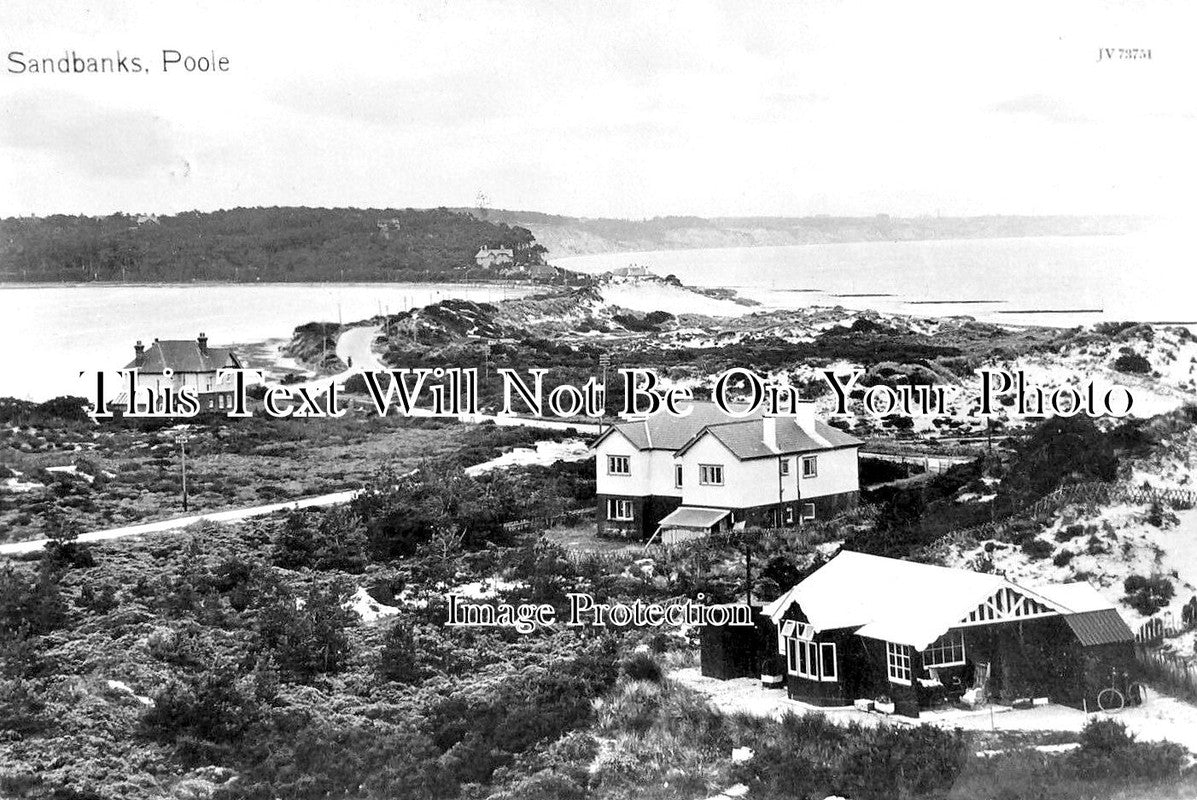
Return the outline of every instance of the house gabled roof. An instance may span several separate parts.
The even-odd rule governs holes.
[[[882,557],[843,550],[830,561],[762,610],[777,624],[795,603],[816,631],[851,628],[859,635],[924,649],[950,629],[965,624],[984,624],[985,617],[970,620],[980,608],[1004,605],[1014,619],[1013,607],[1027,608],[1027,616],[1060,615],[1067,619],[1098,611],[1117,611],[1086,585],[1068,584],[1032,589],[1016,585],[1001,576]],[[1077,609],[1060,603],[1071,598]],[[1105,609],[1093,608],[1104,603]]]
[[[225,348],[206,348],[202,350],[196,340],[158,340],[145,350],[141,359],[135,359],[126,365],[125,369],[137,368],[143,373],[161,373],[168,368],[177,374],[185,372],[194,373],[214,372],[223,368],[236,368],[242,365],[233,350]]]
[[[798,425],[792,418],[780,417],[776,421],[776,449],[766,445],[762,418],[744,420],[710,425],[696,433],[677,453],[679,457],[706,435],[713,436],[728,448],[738,459],[743,460],[857,446],[864,444],[861,440],[834,427],[816,420],[813,432]]]
[[[629,440],[638,450],[661,449],[676,451],[688,443],[700,430],[713,423],[725,423],[735,419],[726,414],[719,406],[712,402],[693,402],[690,415],[683,417],[676,417],[664,411],[641,419],[616,424],[597,439],[592,446],[596,447],[609,436],[617,432]]]

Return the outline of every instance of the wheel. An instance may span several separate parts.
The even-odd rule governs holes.
[[[1121,711],[1125,704],[1125,697],[1121,692],[1113,688],[1106,688],[1099,693],[1097,697],[1098,708],[1103,712],[1112,714]]]

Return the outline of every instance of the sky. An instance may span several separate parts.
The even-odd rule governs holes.
[[[501,2],[75,2],[4,0],[0,19],[0,215],[180,211],[264,205],[415,207],[487,205],[589,217],[809,215],[1139,214],[1181,216],[1194,212],[1197,50],[1190,43],[1197,12],[1192,3],[778,2],[505,0]],[[16,74],[12,52],[20,59],[116,56],[137,55],[150,71],[142,74]],[[228,58],[228,73],[162,72],[164,49]],[[1151,48],[1150,60],[1118,60],[1117,48]],[[1114,48],[1116,60],[1098,59],[1101,48]]]

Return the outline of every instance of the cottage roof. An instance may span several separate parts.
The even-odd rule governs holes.
[[[158,340],[145,350],[143,356],[128,363],[124,369],[139,368],[142,373],[162,373],[167,367],[176,373],[199,373],[214,372],[222,368],[239,367],[240,363],[232,349],[206,347],[201,349],[198,341],[194,340]]]
[[[894,559],[843,550],[830,561],[762,610],[777,624],[795,602],[816,631],[856,627],[858,635],[909,645],[920,651],[970,616],[978,607],[1000,594],[1043,610],[1039,613],[1059,613],[1067,619],[1114,609],[1086,584],[1065,584],[1033,589],[1016,585],[1001,576]],[[1113,628],[1112,621],[1103,617],[1102,629]],[[1076,625],[1099,623],[1082,620]]]
[[[1064,619],[1082,645],[1086,647],[1134,641],[1134,634],[1116,609],[1110,608],[1065,615]]]
[[[760,418],[711,425],[699,432],[678,452],[679,457],[705,435],[713,436],[726,446],[738,459],[744,460],[862,445],[862,440],[815,419],[813,431],[798,424],[793,418],[777,417],[775,425],[776,450],[765,443],[764,420]]]
[[[595,446],[615,432],[622,434],[639,450],[664,449],[675,451],[682,447],[702,429],[713,423],[724,423],[733,419],[713,402],[693,402],[690,415],[683,417],[676,417],[664,411],[641,419],[616,424],[595,441]]]

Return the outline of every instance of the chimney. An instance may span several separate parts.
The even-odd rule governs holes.
[[[814,425],[815,421],[815,404],[811,401],[799,401],[794,406],[794,421],[801,429],[809,434],[813,434],[815,429]]]
[[[775,451],[778,450],[776,430],[776,418],[772,416],[765,416],[762,418],[763,432],[763,441],[766,446]]]
[[[207,337],[205,333],[201,332],[197,338],[199,349],[202,354],[206,354],[208,349],[208,341]]]
[[[135,355],[135,366],[139,367],[144,364],[144,346],[141,340],[137,340],[134,347]]]

